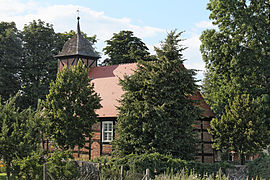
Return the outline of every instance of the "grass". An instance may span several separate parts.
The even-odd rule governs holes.
[[[6,178],[6,173],[0,173],[0,180],[5,180]]]

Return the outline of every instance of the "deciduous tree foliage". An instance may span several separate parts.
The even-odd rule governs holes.
[[[33,151],[37,150],[40,144],[40,137],[37,131],[36,127],[36,123],[34,118],[34,113],[31,109],[27,109],[22,111],[15,107],[15,102],[18,95],[12,97],[3,105],[0,98],[0,157],[6,165],[7,176],[9,177],[11,172],[15,175],[17,173],[16,168],[12,163],[12,161],[18,158],[22,158],[27,156]]]
[[[204,31],[201,37],[202,44],[201,46],[201,50],[206,66],[207,71],[205,80],[203,86],[204,94],[207,100],[217,115],[221,115],[224,111],[224,107],[228,104],[229,100],[232,101],[236,95],[244,93],[249,94],[253,97],[257,97],[262,94],[269,93],[270,61],[269,55],[270,45],[270,4],[268,1],[256,0],[232,0],[228,1],[220,0],[211,0],[208,4],[207,9],[211,11],[210,18],[218,28]]]
[[[22,52],[22,42],[20,38],[20,34],[16,27],[15,23],[13,22],[10,23],[6,22],[0,22],[0,94],[2,98],[3,102],[4,101],[8,100],[10,96],[14,96],[20,88],[19,71],[20,63]]]
[[[36,21],[35,20],[26,25],[25,25],[22,32],[18,31],[14,22],[10,23],[4,22],[0,22],[0,94],[5,102],[10,96],[11,96],[16,94],[20,89],[22,93],[22,97],[19,97],[17,105],[23,108],[27,108],[31,105],[34,110],[37,106],[38,99],[44,99],[48,91],[51,80],[55,80],[57,71],[57,59],[53,57],[60,52],[65,42],[76,33],[73,31],[62,33],[55,33],[52,25],[44,22],[40,20]],[[97,41],[95,36],[89,37],[84,33],[82,33],[84,37],[94,44]]]
[[[111,65],[118,64],[131,63],[136,62],[140,60],[148,61],[151,60],[150,54],[146,45],[142,42],[140,38],[134,36],[132,31],[120,31],[118,34],[114,33],[113,37],[109,40],[106,41],[107,45],[103,50],[105,55],[108,55],[109,57],[106,62],[102,63],[105,65]]]
[[[225,108],[225,112],[220,119],[216,118],[211,121],[211,126],[210,133],[214,136],[213,146],[220,150],[231,150],[236,152],[242,155],[245,154],[250,154],[258,152],[267,147],[269,143],[270,138],[269,125],[270,123],[269,118],[266,117],[263,111],[266,109],[262,106],[263,102],[260,98],[254,99],[250,97],[250,95],[243,94],[241,95],[237,95],[233,101],[228,104]],[[243,163],[244,158],[241,162]]]
[[[49,85],[51,81],[55,79],[57,71],[57,61],[54,57],[59,51],[59,49],[56,49],[56,43],[57,37],[52,25],[44,22],[40,20],[36,21],[35,20],[32,22],[28,24],[30,25],[25,25],[21,35],[23,35],[22,39],[24,43],[23,48],[23,54],[21,68],[21,75],[23,96],[21,100],[21,107],[26,107],[31,106],[35,109],[37,107],[38,99],[44,99],[49,89]]]
[[[50,84],[50,88],[49,93],[46,97],[46,101],[44,102],[44,106],[46,113],[46,117],[49,121],[47,125],[48,127],[47,136],[53,139],[60,147],[64,149],[73,148],[77,145],[81,147],[85,145],[85,137],[91,137],[92,126],[97,120],[97,115],[94,110],[101,108],[100,101],[100,97],[95,93],[94,89],[94,85],[90,83],[88,76],[88,70],[84,66],[80,60],[77,66],[73,66],[68,69],[63,67],[63,70],[58,72],[56,80]]]
[[[179,40],[179,34],[174,32],[169,33],[168,37],[159,50],[159,60],[150,62],[141,61],[138,66],[133,75],[124,77],[120,82],[125,92],[120,103],[116,134],[117,134],[114,144],[115,149],[114,153],[119,156],[135,153],[139,154],[146,153],[157,152],[163,154],[171,154],[175,157],[179,157],[183,159],[193,159],[196,149],[196,140],[192,125],[199,116],[200,112],[198,108],[194,106],[194,102],[189,97],[196,92],[197,88],[195,84],[194,75],[194,70],[188,70],[183,67],[181,56],[182,50],[174,47],[179,44],[170,44]],[[162,47],[173,46],[173,49],[166,49]],[[175,41],[168,41],[171,37]],[[173,56],[167,56],[167,54],[173,54]]]

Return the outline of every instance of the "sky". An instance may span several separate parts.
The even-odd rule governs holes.
[[[77,17],[78,15],[77,10],[79,10],[80,22],[81,30],[90,36],[97,35],[98,42],[95,46],[98,52],[101,52],[102,59],[107,58],[101,51],[106,45],[105,41],[111,38],[114,33],[118,33],[122,30],[128,30],[133,31],[135,36],[140,38],[146,44],[149,49],[151,54],[154,54],[154,46],[158,47],[161,41],[165,39],[168,32],[177,29],[178,32],[183,31],[182,38],[185,39],[182,44],[188,48],[183,52],[185,60],[184,65],[188,68],[200,70],[197,75],[197,79],[203,79],[204,63],[199,49],[201,43],[199,39],[202,32],[213,27],[209,18],[210,11],[205,9],[209,0],[119,0],[32,0],[0,0],[0,21],[4,21],[9,22],[14,21],[18,29],[22,30],[25,24],[40,19],[45,22],[52,24],[56,32],[67,32],[71,30],[76,30]]]

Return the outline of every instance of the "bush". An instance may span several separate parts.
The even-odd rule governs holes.
[[[79,176],[79,171],[75,162],[70,160],[73,159],[72,153],[69,151],[63,151],[55,150],[54,152],[50,154],[49,158],[46,160],[47,166],[47,170],[48,174],[50,174],[56,179],[73,179]],[[43,165],[45,162],[42,152],[33,152],[28,156],[22,159],[18,159],[13,161],[14,167],[16,167],[16,176],[20,179],[26,179],[37,180],[42,179],[42,173]]]
[[[29,179],[33,179],[33,180],[42,178],[42,163],[43,163],[41,158],[42,154],[41,152],[32,152],[29,156],[22,158],[24,159],[19,159],[13,160],[12,165],[13,163],[13,172],[17,177],[18,179],[22,179],[24,178]]]
[[[105,165],[102,167],[108,170],[103,171],[109,174],[119,174],[120,166],[123,166],[125,169],[125,171],[137,173],[143,173],[147,169],[149,169],[152,176],[153,177],[157,175],[162,174],[166,172],[171,172],[176,173],[184,169],[188,174],[195,173],[201,176],[208,174],[212,174],[216,175],[220,168],[224,172],[228,168],[232,166],[227,163],[222,163],[206,164],[193,161],[186,161],[179,159],[174,158],[169,155],[164,155],[157,153],[152,153],[150,154],[143,154],[139,155],[133,154],[128,155],[122,158],[118,158],[114,157],[107,159],[103,157],[95,161]]]
[[[47,162],[48,170],[48,172],[52,174],[55,179],[74,179],[80,175],[80,173],[77,165],[75,161],[72,161],[72,159],[74,159],[71,152],[69,151],[63,151],[55,150],[51,155]]]
[[[254,178],[258,177],[259,178],[270,179],[270,155],[268,155],[264,153],[260,153],[258,158],[254,159],[254,160],[247,163],[250,180],[252,178],[256,179]]]

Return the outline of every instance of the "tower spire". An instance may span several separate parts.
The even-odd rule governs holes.
[[[77,34],[81,34],[79,21],[80,19],[79,14],[79,10],[77,10],[78,14],[77,21]]]

